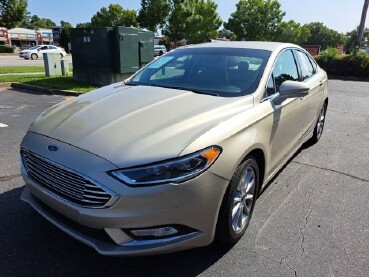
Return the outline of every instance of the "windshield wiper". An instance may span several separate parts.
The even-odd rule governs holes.
[[[199,94],[209,95],[214,96],[219,96],[219,94],[206,91],[192,88],[188,88],[177,86],[162,86],[160,87],[169,88],[176,89],[180,90],[189,91]]]
[[[133,83],[124,81],[124,84],[130,86],[143,86],[160,87],[165,88],[182,90],[186,91],[190,91],[194,93],[208,95],[215,96],[219,96],[219,94],[201,90],[192,88],[188,88],[177,86],[166,86],[161,84],[145,83]]]

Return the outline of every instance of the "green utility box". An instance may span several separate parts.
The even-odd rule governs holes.
[[[69,74],[69,67],[68,60],[64,59],[62,59],[60,60],[61,64],[61,69],[63,77],[64,76],[68,76]]]
[[[71,39],[73,66],[73,78],[78,81],[106,85],[126,79],[142,67],[154,59],[154,33],[130,27],[107,27],[103,28],[81,28],[73,29],[71,33]]]
[[[45,70],[45,74],[47,77],[54,76],[60,76],[62,75],[62,71],[61,66],[60,57],[59,53],[43,53],[44,64]]]

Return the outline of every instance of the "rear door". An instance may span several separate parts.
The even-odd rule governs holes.
[[[308,53],[300,49],[296,49],[295,52],[300,69],[300,81],[305,83],[310,89],[309,94],[305,98],[307,102],[308,107],[306,115],[306,122],[304,125],[303,133],[306,134],[313,130],[317,119],[318,113],[320,111],[321,105],[323,101],[323,94],[324,84],[325,80],[323,80],[324,76],[321,75],[317,70],[317,66]]]

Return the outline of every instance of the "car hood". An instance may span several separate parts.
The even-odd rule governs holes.
[[[184,148],[201,135],[221,122],[242,111],[253,106],[253,96],[228,98],[199,94],[187,91],[157,87],[139,86],[127,86],[114,84],[94,91],[79,97],[65,101],[47,110],[39,116],[31,126],[29,130],[70,144],[93,153],[110,161],[119,167],[127,167],[172,158],[178,156]]]

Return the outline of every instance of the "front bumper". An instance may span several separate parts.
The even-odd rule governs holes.
[[[25,137],[22,146],[58,163],[66,165],[67,159],[63,156],[48,153],[38,146],[57,142],[61,150],[77,158],[68,165],[74,170],[82,172],[115,192],[119,195],[119,199],[110,208],[96,209],[79,207],[67,202],[45,189],[28,177],[23,169],[23,176],[26,186],[22,194],[21,199],[27,202],[44,217],[63,231],[80,241],[96,249],[100,254],[129,256],[165,253],[203,246],[210,244],[214,237],[216,223],[219,209],[228,181],[210,172],[206,172],[196,178],[181,184],[172,184],[149,187],[135,188],[126,186],[107,175],[106,171],[115,169],[115,166],[103,159],[92,154],[46,137],[31,133]],[[171,226],[174,225],[186,226],[194,231],[168,238],[148,239],[136,239],[129,235],[128,229],[143,229],[158,226]],[[92,164],[98,166],[93,170],[77,166],[87,159]]]
[[[30,58],[30,54],[28,53],[20,53],[19,56],[21,58]]]

